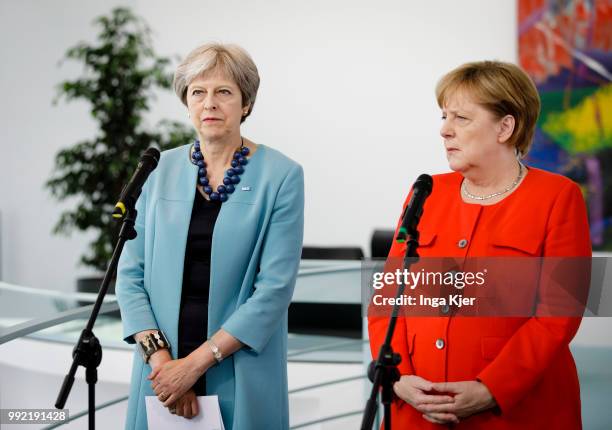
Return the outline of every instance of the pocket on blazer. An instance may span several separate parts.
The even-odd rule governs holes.
[[[518,231],[511,235],[505,234],[500,234],[494,235],[491,239],[491,244],[493,248],[504,249],[516,251],[516,255],[523,256],[535,256],[539,255],[541,241],[537,238]]]
[[[422,247],[429,247],[434,245],[436,241],[437,235],[437,233],[433,232],[423,231],[425,232],[420,233],[419,242],[419,248]]]
[[[477,304],[479,316],[508,316],[523,317],[532,315],[537,298],[542,264],[541,252],[542,244],[540,238],[522,231],[518,231],[512,235],[501,233],[494,234],[491,240],[490,257],[483,258],[481,267],[487,268],[486,285],[480,291],[480,296],[488,299],[479,300]]]
[[[432,247],[435,243],[437,234],[433,232],[424,232],[420,234],[419,241],[419,245],[418,249]],[[400,252],[403,257],[407,249],[407,243],[405,242],[400,245]],[[393,240],[395,241],[395,235]]]

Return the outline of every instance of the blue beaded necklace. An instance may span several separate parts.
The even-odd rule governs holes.
[[[195,140],[193,147],[193,151],[191,155],[191,162],[198,166],[198,183],[203,186],[204,192],[208,195],[211,201],[219,201],[224,202],[228,200],[228,195],[236,191],[234,186],[240,182],[240,175],[245,171],[243,166],[248,165],[248,159],[246,158],[250,152],[249,148],[244,146],[244,141],[241,137],[241,146],[234,154],[231,163],[232,167],[227,170],[223,180],[223,184],[218,186],[216,191],[211,187],[207,175],[206,164],[200,146],[199,140]]]

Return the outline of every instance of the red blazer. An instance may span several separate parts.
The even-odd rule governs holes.
[[[402,355],[400,374],[415,374],[433,382],[449,381],[480,380],[487,386],[499,405],[499,410],[487,411],[462,420],[454,429],[540,429],[572,430],[581,429],[581,415],[579,385],[575,364],[568,346],[579,326],[580,318],[558,317],[399,317],[393,341],[394,350]],[[421,234],[419,252],[420,256],[592,256],[585,203],[579,187],[567,178],[530,167],[527,176],[516,190],[499,203],[488,206],[464,203],[460,196],[461,174],[453,173],[434,176],[433,192],[426,202],[419,228]],[[444,426],[429,423],[409,404],[397,399],[393,406],[392,424],[394,429],[440,429]],[[386,332],[388,318],[369,317],[369,332],[372,355],[376,358]],[[393,243],[389,257],[404,256],[405,246]]]

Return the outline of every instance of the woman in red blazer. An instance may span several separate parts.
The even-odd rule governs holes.
[[[423,257],[590,257],[591,253],[586,208],[579,186],[565,177],[525,166],[520,160],[529,149],[540,107],[540,100],[534,84],[520,68],[508,63],[486,61],[465,64],[443,77],[437,86],[436,95],[443,114],[441,132],[451,173],[434,176],[433,192],[426,202],[419,227],[420,241],[419,254]],[[393,341],[394,350],[402,355],[401,379],[393,385],[397,398],[392,407],[392,426],[397,429],[437,429],[446,427],[460,429],[581,429],[579,381],[569,345],[581,321],[577,316],[456,317],[447,316],[399,318]],[[386,332],[388,318],[371,316],[368,321],[372,355],[376,357]],[[406,246],[394,243],[388,257],[403,257]]]

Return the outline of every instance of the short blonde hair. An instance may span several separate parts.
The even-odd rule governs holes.
[[[451,96],[458,91],[464,92],[500,119],[507,115],[512,115],[515,120],[515,128],[507,144],[514,146],[521,157],[526,155],[532,143],[541,104],[539,95],[534,83],[526,73],[519,67],[513,64],[499,61],[483,61],[463,64],[441,78],[436,87],[436,96],[438,105],[442,108]]]
[[[235,82],[241,91],[243,107],[249,106],[247,114],[242,117],[241,123],[251,114],[255,101],[260,82],[257,68],[249,54],[242,48],[236,45],[230,44],[211,43],[199,46],[189,53],[183,62],[178,66],[174,76],[173,84],[174,90],[184,105],[187,105],[187,88],[194,79],[214,71],[218,71]]]

